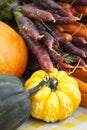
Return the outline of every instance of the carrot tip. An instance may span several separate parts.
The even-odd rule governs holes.
[[[85,59],[87,57],[85,53],[84,56]]]
[[[42,39],[44,36],[45,35],[40,35],[38,38],[38,40]]]
[[[87,44],[87,41],[84,41],[84,44]]]
[[[75,21],[79,21],[81,19],[79,17],[75,17]]]
[[[52,20],[55,24],[56,21],[54,17],[53,18]]]
[[[53,72],[55,70],[52,68],[51,67],[50,72]]]
[[[63,66],[66,68],[70,69],[74,68],[74,66],[66,63],[63,63]]]

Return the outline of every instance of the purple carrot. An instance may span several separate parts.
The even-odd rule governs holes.
[[[64,42],[66,40],[66,36],[61,35],[59,31],[57,31],[59,30],[55,28],[54,24],[50,23],[48,23],[45,25],[44,23],[45,27],[47,27],[48,32],[54,37],[56,43],[59,45],[59,43]]]
[[[48,53],[44,47],[42,46],[41,45],[39,41],[32,40],[29,36],[27,36],[22,32],[20,32],[20,33],[24,39],[26,41],[27,45],[32,52],[37,58],[41,68],[47,72],[52,71],[53,71],[53,64],[50,58]]]
[[[87,0],[76,0],[75,3],[75,4],[80,5],[87,5]]]
[[[66,42],[63,42],[60,44],[61,48],[70,53],[73,54],[77,55],[83,58],[86,58],[86,55],[84,51],[74,45],[70,42],[68,41],[64,41]]]
[[[50,12],[37,8],[37,7],[30,4],[24,4],[22,7],[22,13],[26,16],[30,18],[39,19],[37,20],[44,21],[54,21],[55,23],[55,20],[53,16]]]
[[[19,29],[25,32],[26,34],[27,35],[31,37],[32,39],[36,40],[40,40],[43,36],[42,34],[41,36],[38,30],[31,20],[24,16],[23,16],[19,18],[18,21]]]
[[[59,0],[60,2],[71,3],[74,1],[74,2],[79,0]]]
[[[49,49],[49,54],[51,58],[54,63],[59,64],[63,63],[64,60],[62,56],[57,52],[55,53],[54,51],[50,51]]]
[[[78,66],[85,66],[86,64],[84,60],[80,57],[72,54],[70,54],[70,56],[73,60],[72,65],[74,65],[74,66],[78,64],[80,65]]]
[[[35,20],[34,23],[38,29],[41,35],[45,35],[44,36],[41,40],[43,43],[44,44],[50,49],[52,49],[54,43],[54,39],[51,34],[47,32],[46,28],[44,27],[40,21]]]
[[[71,4],[72,3],[75,5],[87,5],[87,0],[59,0],[62,2],[66,2]]]
[[[85,46],[79,46],[79,48],[85,52],[85,53],[87,57],[87,47]]]
[[[44,36],[41,40],[50,50],[53,48],[54,40],[52,36],[47,32],[46,33],[45,31]]]
[[[76,20],[71,17],[63,17],[55,13],[53,15],[56,21],[55,24],[61,25],[66,24],[70,24],[75,22]]]
[[[35,3],[45,9],[54,10],[55,11],[62,16],[70,17],[71,19],[71,17],[74,18],[74,17],[71,12],[71,11],[67,9],[64,7],[63,7],[57,3],[53,0],[42,0],[44,1],[38,0],[33,0]]]
[[[77,46],[82,46],[86,44],[87,44],[87,42],[85,38],[80,36],[72,36],[72,41],[71,42],[75,44]]]
[[[48,50],[49,52],[49,54],[55,67],[57,67],[59,69],[63,69],[64,71],[63,65],[62,67],[64,60],[64,59],[57,51],[56,53],[53,51]]]

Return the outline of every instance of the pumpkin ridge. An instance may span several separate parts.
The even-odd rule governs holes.
[[[42,116],[40,117],[37,116],[37,119],[41,118],[39,119],[41,120],[45,119],[44,118],[45,106],[46,108],[45,104],[46,104],[49,97],[49,95],[47,95],[47,97],[45,101],[44,100],[44,105],[42,111],[38,112],[40,113],[38,114]],[[42,90],[44,86],[43,86],[37,93],[39,94],[40,91],[44,91]],[[50,92],[51,94],[51,89],[49,87]],[[32,114],[33,118],[34,117],[36,116]],[[40,98],[42,102],[43,99]],[[46,87],[48,88],[48,86],[45,86]],[[38,104],[37,108],[39,106]],[[35,109],[37,109],[36,107]]]
[[[46,118],[44,112],[45,114],[46,106],[46,105],[45,106],[43,109],[43,116],[44,118],[42,119]],[[49,99],[49,95],[50,97],[51,91],[47,98],[45,102],[46,103],[44,104],[48,104],[47,103]]]
[[[44,105],[43,111],[44,109],[43,114],[43,119],[46,118],[44,112],[45,114],[46,106],[46,105]],[[51,93],[51,89],[50,92],[45,102],[45,104],[46,104],[47,104],[49,97]]]

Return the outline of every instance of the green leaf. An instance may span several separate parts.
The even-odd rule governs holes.
[[[63,56],[64,59],[66,63],[70,63],[69,64],[73,62],[72,56],[71,58],[70,55],[67,53],[66,52]]]
[[[16,4],[17,4],[18,0],[4,0],[0,1],[0,20],[8,20],[12,19],[13,15],[12,17],[11,11],[11,7]]]
[[[12,6],[16,5],[17,3],[21,1],[22,0],[0,0],[0,20],[8,20],[12,19],[13,15],[11,14],[11,10]],[[27,1],[28,3],[32,1],[30,0],[24,0],[25,4]]]

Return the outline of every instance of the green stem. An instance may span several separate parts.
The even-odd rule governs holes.
[[[13,14],[18,27],[20,29],[18,22],[19,18],[23,16],[23,14],[21,12],[21,6],[20,6],[16,9],[15,10]]]
[[[13,16],[11,12],[11,10],[13,6],[19,3],[20,0],[0,0],[0,20],[8,21],[11,20]],[[24,3],[23,4],[25,3],[30,3],[32,0],[24,0]],[[19,12],[19,10],[21,9],[21,6],[19,6],[16,8],[16,11],[18,11]],[[15,11],[14,12],[15,12]],[[15,14],[15,13],[14,13]]]
[[[45,75],[43,80],[42,78],[42,81],[37,85],[33,88],[32,88],[27,91],[28,95],[28,96],[33,94],[39,90],[42,88],[40,87],[42,87],[49,81],[49,77],[46,75]]]
[[[58,84],[58,80],[56,78],[52,77],[51,78],[50,76],[49,81],[47,85],[50,89],[51,88],[52,91],[55,91],[57,88]]]
[[[8,20],[12,19],[13,15],[12,17],[11,10],[12,6],[18,3],[18,0],[10,1],[12,0],[7,0],[7,3],[6,0],[2,0],[4,1],[0,2],[0,20]]]

